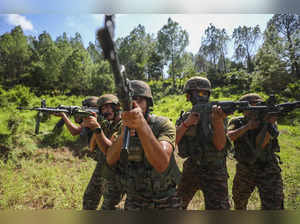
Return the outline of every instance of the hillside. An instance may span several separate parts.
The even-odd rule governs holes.
[[[65,126],[60,133],[52,133],[53,128],[59,119],[53,116],[45,118],[40,127],[40,135],[34,135],[35,118],[36,112],[17,111],[15,108],[21,104],[32,106],[41,104],[39,99],[25,90],[15,91],[6,94],[5,107],[0,108],[0,148],[1,152],[0,169],[0,209],[81,209],[83,192],[90,178],[96,163],[91,157],[84,145],[84,141],[70,135]],[[286,209],[300,209],[300,130],[299,121],[289,120],[279,125],[280,134],[279,141],[281,148],[280,156],[282,160],[282,171],[284,183],[285,205]],[[156,101],[153,113],[169,117],[174,123],[182,109],[188,110],[189,105],[183,96],[168,96]],[[48,106],[56,106],[60,104],[69,105],[80,105],[83,97],[69,97],[63,96],[57,97],[41,96],[45,98]],[[231,199],[232,182],[235,171],[235,162],[229,154],[228,162],[229,178],[229,191]],[[188,209],[204,209],[204,202],[202,193],[198,192]],[[248,209],[260,209],[260,204],[257,189],[252,196],[248,205]],[[183,160],[176,156],[177,163],[182,167]],[[239,96],[234,96],[230,98],[235,101]],[[299,110],[296,115],[299,120]],[[230,100],[222,98],[218,100]]]

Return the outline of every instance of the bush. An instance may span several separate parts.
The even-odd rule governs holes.
[[[31,93],[29,88],[21,85],[17,85],[12,89],[6,92],[4,92],[2,88],[0,91],[1,91],[2,100],[0,100],[0,106],[5,107],[5,106],[9,106],[11,104],[15,104],[19,106],[28,106],[30,102],[35,96],[33,93]]]
[[[297,100],[300,100],[300,80],[297,81],[292,83],[289,83],[284,91],[283,90],[283,95],[289,98],[293,98]]]

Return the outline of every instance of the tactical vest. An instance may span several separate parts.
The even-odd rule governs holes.
[[[127,193],[137,194],[145,198],[151,199],[158,198],[167,197],[175,193],[176,190],[176,186],[179,182],[180,176],[180,172],[176,163],[173,152],[171,156],[169,165],[167,169],[162,173],[158,173],[150,164],[145,156],[139,137],[135,136],[130,138],[129,154],[123,150],[121,154],[122,165],[126,164],[123,170],[124,174],[124,178],[122,178],[123,183],[126,187]],[[166,118],[153,115],[150,116],[148,123],[155,137],[159,136],[163,124],[164,124],[168,121]]]
[[[252,164],[262,164],[275,161],[278,156],[274,152],[280,152],[280,149],[277,138],[271,139],[269,143],[265,147],[264,149],[260,149],[256,147],[256,137],[261,129],[260,128],[248,131],[234,142],[234,149],[233,147],[234,156],[238,162],[251,165]],[[234,129],[237,129],[247,124],[246,118],[242,117],[238,117],[233,119],[230,123],[234,124]]]
[[[189,157],[197,161],[201,165],[225,165],[227,150],[230,146],[230,141],[229,143],[228,139],[224,149],[220,151],[216,149],[213,143],[212,137],[208,139],[208,138],[204,136],[202,129],[201,118],[198,124],[193,126],[189,127],[185,134],[180,141],[178,145],[179,156],[183,158]],[[189,117],[190,112],[186,112],[181,115],[181,117],[177,120],[176,125],[178,126],[185,120]]]
[[[100,153],[99,159],[100,157],[99,162],[103,163],[102,164],[102,176],[107,179],[114,179],[118,178],[120,179],[119,173],[116,166],[111,167],[107,164],[106,157],[103,152],[99,149],[95,149]],[[114,133],[118,132],[120,128],[122,123],[120,119],[118,122],[110,122],[106,120],[102,120],[100,124],[101,124],[102,129],[106,137],[110,139]]]

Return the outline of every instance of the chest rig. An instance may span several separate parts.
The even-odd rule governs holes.
[[[163,173],[159,173],[151,166],[146,157],[141,143],[137,135],[130,138],[130,150],[128,150],[130,153],[124,150],[121,153],[121,158],[122,162],[124,177],[122,181],[125,186],[128,193],[135,194],[139,195],[145,198],[150,199],[166,197],[172,194],[176,191],[176,185],[179,181],[180,176],[180,172],[176,163],[173,152],[167,169]],[[149,115],[148,123],[153,133],[156,138],[161,134],[161,128],[163,124],[167,121],[166,118],[160,117],[153,115]]]
[[[260,126],[258,129],[252,130],[247,131],[244,135],[235,141],[234,146],[234,156],[237,160],[239,162],[250,165],[255,164],[262,166],[269,162],[273,162],[280,158],[274,153],[281,151],[278,143],[278,139],[276,138],[271,139],[264,149],[256,147],[256,138],[262,128]],[[248,121],[243,117],[239,117],[234,120],[235,129],[239,128],[247,124]],[[273,127],[277,130],[276,126]]]
[[[183,158],[189,157],[194,160],[198,163],[202,165],[225,165],[225,158],[227,154],[227,147],[220,151],[216,149],[212,141],[213,133],[211,125],[209,129],[210,130],[203,130],[204,126],[202,118],[202,113],[200,116],[201,118],[198,124],[189,127],[185,134],[182,138],[178,145],[179,152],[179,156]],[[177,123],[177,127],[178,126],[187,119],[191,112],[185,112],[181,114],[181,115]],[[209,131],[210,133],[208,136],[207,133],[205,133]]]

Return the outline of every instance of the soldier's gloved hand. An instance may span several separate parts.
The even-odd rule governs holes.
[[[187,127],[189,127],[193,125],[197,125],[200,119],[200,113],[194,112],[193,112],[189,114],[188,118],[184,121],[184,125]]]
[[[142,109],[141,109],[135,101],[133,101],[133,109],[129,111],[126,111],[122,112],[121,116],[123,123],[123,125],[128,127],[131,129],[136,129],[140,127],[144,124],[144,117]]]
[[[212,122],[223,122],[227,115],[223,112],[222,108],[219,106],[214,105],[212,108]]]
[[[93,113],[93,116],[89,116],[85,118],[83,118],[83,124],[82,122],[83,127],[86,127],[92,130],[96,130],[94,129],[99,128],[101,127],[97,120],[97,116],[95,112],[91,112]]]
[[[247,124],[248,130],[252,130],[258,128],[260,124],[260,121],[255,119],[251,119]]]

